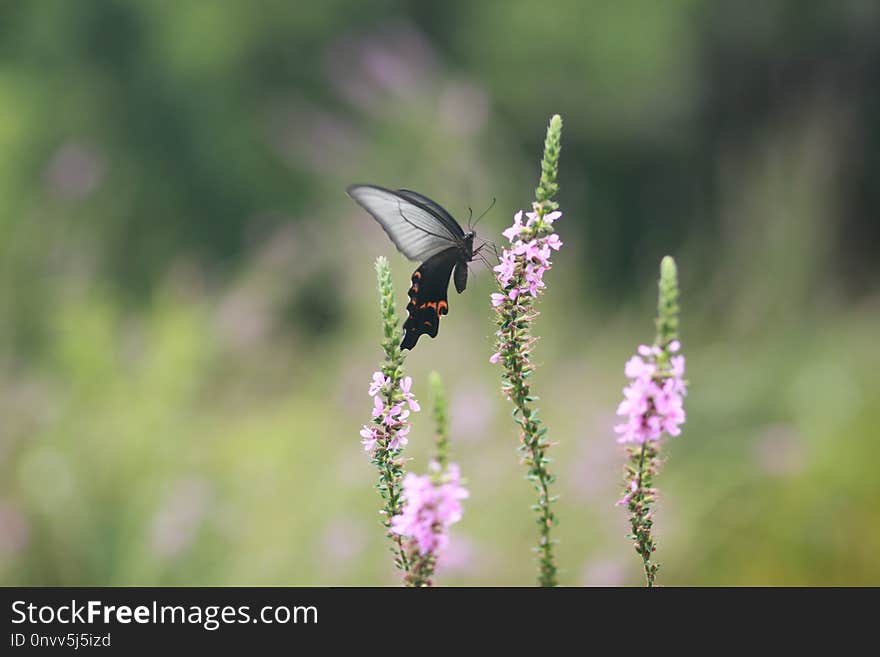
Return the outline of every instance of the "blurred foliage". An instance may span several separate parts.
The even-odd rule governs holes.
[[[878,263],[880,192],[880,10],[875,2],[577,1],[206,3],[43,0],[0,5],[0,581],[7,584],[382,584],[395,582],[376,510],[372,468],[357,442],[369,408],[365,387],[380,357],[371,262],[394,251],[384,234],[342,191],[353,181],[416,188],[440,201],[462,220],[499,199],[477,230],[492,240],[534,190],[546,118],[557,111],[567,121],[560,174],[563,241],[538,324],[542,413],[558,447],[562,583],[639,583],[639,561],[626,540],[626,515],[616,507],[623,457],[611,433],[627,356],[651,336],[656,269],[661,255],[673,253],[680,267],[683,341],[691,384],[686,432],[669,444],[657,521],[661,584],[880,584],[880,488],[869,455],[880,435]],[[450,584],[531,584],[531,498],[491,365],[490,276],[476,267],[468,292],[454,298],[439,339],[421,344],[407,361],[419,397],[428,399],[428,371],[438,369],[448,386],[452,447],[473,492],[437,581]],[[424,412],[416,421],[410,452],[420,470],[431,450],[431,420]],[[403,308],[411,264],[393,253],[392,265]]]

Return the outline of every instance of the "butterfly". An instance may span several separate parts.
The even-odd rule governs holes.
[[[346,192],[380,224],[400,252],[408,258],[421,263],[412,276],[401,348],[412,350],[421,335],[426,334],[435,339],[439,329],[440,316],[448,313],[447,289],[452,276],[457,292],[462,293],[466,288],[469,263],[477,257],[482,245],[474,249],[475,232],[470,229],[466,232],[447,210],[426,196],[410,190],[401,189],[394,191],[371,185],[351,185]]]

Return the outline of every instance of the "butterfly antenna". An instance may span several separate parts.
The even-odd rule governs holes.
[[[491,204],[487,208],[476,220],[471,228],[475,228],[479,222],[494,206],[496,202],[496,198],[494,196]]]

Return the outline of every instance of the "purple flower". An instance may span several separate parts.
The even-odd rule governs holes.
[[[389,426],[405,421],[411,412],[403,408],[402,402],[393,405],[385,411],[382,422]]]
[[[677,378],[681,378],[683,376],[685,368],[685,358],[682,354],[677,356],[673,356],[670,360],[673,375]]]
[[[632,379],[645,380],[650,380],[656,369],[655,365],[651,363],[646,363],[643,359],[638,356],[634,356],[625,364],[625,372],[626,376]],[[643,345],[640,349],[645,346]]]
[[[637,479],[632,479],[628,488],[627,492],[615,505],[627,505],[632,497],[634,493],[636,493],[638,489]]]
[[[385,377],[381,371],[375,371],[372,377],[372,382],[367,393],[371,396],[376,396],[379,392],[390,380]]]
[[[527,220],[526,224],[528,227],[532,227],[540,223],[547,225],[551,225],[562,215],[561,211],[555,211],[548,213],[541,218],[541,217],[536,211],[526,213]]]
[[[401,388],[404,398],[412,412],[417,412],[420,410],[420,406],[411,391],[412,381],[412,377],[406,376],[401,382]]]
[[[502,233],[511,241],[511,248],[503,250],[499,263],[494,269],[499,283],[504,293],[492,293],[491,298],[492,305],[500,311],[508,299],[514,303],[521,294],[528,294],[535,298],[545,286],[543,275],[552,265],[550,258],[553,251],[561,248],[562,242],[555,233],[547,234],[553,223],[561,216],[561,212],[556,211],[546,214],[542,220],[536,212],[526,213],[527,221],[523,225],[522,220],[523,212],[516,212],[513,225]]]
[[[514,224],[510,227],[501,232],[512,244],[518,235],[524,231],[526,227],[521,222],[523,212],[521,210],[514,215]]]
[[[544,288],[545,285],[542,279],[544,272],[549,268],[544,266],[537,266],[529,262],[525,267],[525,277],[526,285],[520,289],[521,294],[527,292],[536,298],[538,294],[538,290]]]
[[[458,465],[450,464],[438,483],[429,475],[420,476],[412,473],[407,474],[403,481],[403,495],[404,505],[402,513],[393,517],[391,523],[391,531],[415,541],[420,554],[437,553],[445,547],[448,541],[448,527],[462,518],[461,500],[468,498],[468,491],[460,485],[460,477]]]
[[[506,288],[510,281],[514,276],[516,263],[514,259],[507,250],[504,250],[499,264],[492,269],[498,273],[497,277],[502,286]]]
[[[363,439],[361,442],[364,447],[365,451],[372,451],[375,447],[378,441],[378,429],[374,426],[364,425],[364,426],[360,433]]]
[[[374,396],[373,399],[374,405],[372,413],[372,418],[376,419],[382,418],[385,413],[384,408],[384,404],[379,396]]]
[[[365,451],[372,451],[378,446],[383,446],[391,450],[397,450],[404,446],[408,443],[407,436],[411,428],[407,420],[411,412],[416,412],[420,410],[420,406],[411,390],[412,386],[412,377],[405,377],[400,381],[399,388],[400,394],[394,397],[402,396],[402,400],[387,405],[383,398],[382,391],[389,392],[387,388],[392,382],[391,377],[386,377],[380,372],[374,372],[368,392],[373,396],[373,407],[372,411],[373,425],[365,425],[360,433]]]
[[[558,234],[554,233],[545,238],[545,245],[551,249],[558,251],[564,244],[560,238],[559,240]]]
[[[389,449],[394,450],[400,449],[408,444],[408,440],[407,436],[411,429],[411,424],[406,424],[392,435],[389,441]]]
[[[625,375],[632,380],[624,389],[624,398],[618,407],[617,414],[627,419],[613,428],[618,435],[618,442],[642,444],[649,440],[657,440],[665,433],[671,436],[679,435],[686,416],[683,407],[683,398],[686,394],[686,385],[683,378],[685,367],[684,356],[678,355],[669,359],[668,365],[660,367],[657,359],[664,353],[660,348],[641,345],[638,349],[639,355],[633,356],[625,365]]]
[[[551,225],[559,218],[563,215],[561,211],[554,211],[545,215],[543,220],[546,224]]]

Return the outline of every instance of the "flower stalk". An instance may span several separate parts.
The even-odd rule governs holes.
[[[513,225],[502,233],[510,242],[510,248],[503,249],[499,264],[495,269],[500,290],[490,296],[496,312],[497,333],[496,350],[489,362],[502,364],[502,392],[514,404],[513,419],[520,428],[520,452],[522,461],[528,469],[527,474],[537,493],[537,502],[532,508],[536,512],[539,529],[537,551],[539,567],[538,581],[541,586],[550,587],[557,585],[557,569],[551,533],[558,521],[552,507],[557,498],[549,491],[556,478],[549,470],[550,459],[546,453],[553,444],[546,438],[547,431],[539,417],[529,380],[534,368],[529,358],[537,338],[531,333],[532,322],[539,315],[533,306],[546,287],[542,277],[553,266],[549,257],[563,245],[553,227],[562,214],[553,198],[558,190],[556,179],[561,145],[562,119],[554,114],[548,127],[535,202],[523,221],[523,212],[516,212]]]
[[[403,482],[404,505],[401,514],[392,518],[392,530],[407,539],[406,546],[410,568],[405,579],[407,586],[416,587],[431,586],[437,560],[448,543],[449,526],[459,521],[462,515],[461,500],[468,498],[468,492],[462,485],[458,466],[448,461],[449,445],[446,396],[440,376],[433,372],[430,379],[435,423],[435,454],[430,464],[430,474],[421,476],[408,473]]]
[[[448,402],[444,386],[441,378],[437,372],[432,371],[429,376],[431,395],[432,414],[435,426],[435,460],[441,471],[446,469],[448,465],[449,449],[448,412]]]
[[[627,421],[615,427],[619,443],[625,443],[628,462],[624,468],[625,492],[618,504],[626,507],[630,518],[632,533],[627,537],[632,540],[637,554],[641,557],[647,587],[654,587],[660,565],[654,558],[656,547],[653,531],[654,509],[658,495],[653,479],[659,472],[661,440],[664,435],[675,436],[679,435],[686,416],[683,408],[683,400],[686,395],[685,361],[678,338],[678,294],[677,271],[674,260],[668,256],[662,260],[658,300],[657,335],[653,346],[640,345],[638,353],[627,362],[625,372],[631,383],[624,389],[624,399],[616,412]]]
[[[362,445],[369,454],[379,476],[377,487],[383,501],[383,506],[380,512],[388,536],[392,542],[391,550],[395,556],[395,566],[407,574],[411,569],[403,539],[399,534],[392,531],[392,519],[402,511],[403,501],[404,458],[402,452],[407,443],[411,426],[408,420],[410,413],[420,411],[420,406],[411,391],[412,378],[403,376],[404,355],[400,347],[402,335],[398,316],[395,308],[393,284],[389,263],[385,257],[379,257],[376,261],[379,297],[383,326],[382,348],[384,353],[384,360],[379,371],[374,372],[368,393],[373,398],[372,421],[361,429]]]

